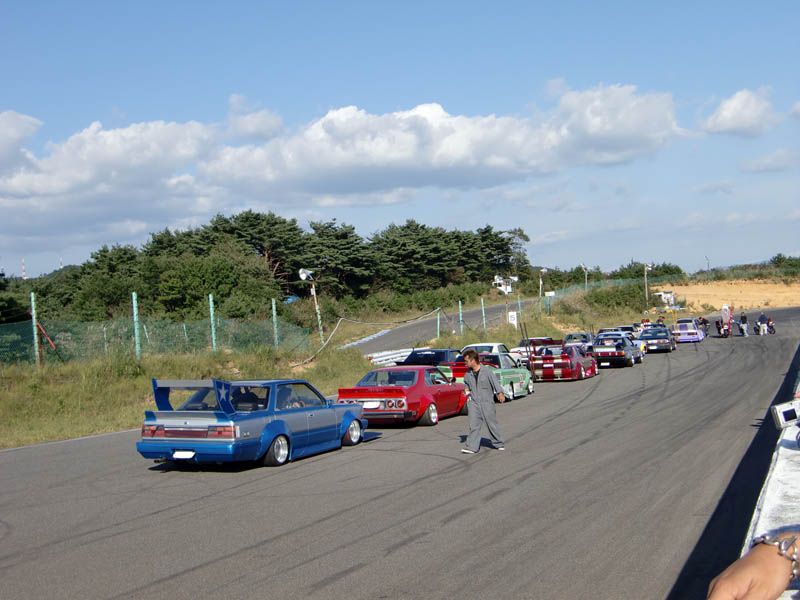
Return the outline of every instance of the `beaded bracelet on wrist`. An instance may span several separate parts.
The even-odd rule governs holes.
[[[778,550],[778,554],[791,562],[791,579],[796,579],[800,574],[800,564],[798,561],[798,549],[796,543],[797,537],[790,537],[782,538],[775,536],[764,535],[758,537],[753,540],[753,546],[764,544],[775,546]],[[792,550],[790,553],[790,547]]]

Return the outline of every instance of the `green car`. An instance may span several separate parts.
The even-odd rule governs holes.
[[[534,393],[534,384],[529,370],[523,367],[519,367],[513,357],[507,353],[497,353],[495,354],[483,353],[478,356],[482,364],[490,367],[497,376],[504,391],[506,398],[510,400],[519,397]]]

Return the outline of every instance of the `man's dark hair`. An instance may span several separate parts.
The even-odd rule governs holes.
[[[478,361],[479,357],[479,356],[476,350],[470,348],[465,351],[464,352],[462,356],[463,356],[465,360],[469,357],[470,359]]]

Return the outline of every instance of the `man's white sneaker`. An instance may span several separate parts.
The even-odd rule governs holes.
[[[476,454],[476,452],[471,450],[467,448],[462,448],[461,451],[461,453],[468,454]]]

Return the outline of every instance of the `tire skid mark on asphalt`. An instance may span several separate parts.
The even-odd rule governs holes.
[[[651,456],[647,457],[642,454],[642,458],[636,466],[630,469],[627,478],[623,474],[622,479],[630,478],[634,479],[638,477],[635,470],[645,467],[649,464],[659,460],[662,455],[661,446],[671,447],[675,447],[676,442],[682,442],[677,445],[683,446],[685,441],[688,441],[700,435],[707,427],[707,421],[722,417],[727,412],[736,406],[724,403],[715,405],[711,404],[707,407],[706,419],[696,419],[694,423],[658,442],[653,444],[647,448],[648,452]],[[766,362],[762,353],[755,359],[762,363]],[[732,348],[728,350],[728,356],[735,350]]]
[[[440,527],[443,527],[453,522],[466,516],[470,513],[474,512],[478,507],[472,506],[460,510],[449,515],[440,520],[439,523]]]
[[[354,511],[352,525],[357,527],[363,520],[362,507],[396,493],[391,491],[357,505],[344,509],[310,524],[299,527],[292,531],[276,535],[246,547],[155,581],[110,599],[121,598],[129,594],[138,594],[150,588],[173,580],[178,577],[190,574],[213,563],[234,559],[238,556],[252,551],[335,518],[339,521],[348,511]],[[295,553],[311,548],[315,552],[313,556],[293,564],[284,569],[253,579],[253,583],[260,584],[302,568],[331,554],[343,551],[349,547],[360,544],[359,540],[350,540],[325,549],[317,549],[317,542],[308,542],[296,548]],[[464,493],[459,493],[454,499],[446,498],[436,504],[428,506],[425,515],[442,508],[452,509],[453,501],[477,494],[488,488],[494,488],[499,484],[529,470],[531,466],[527,465],[505,475],[500,476]],[[382,535],[398,527],[408,527],[409,518],[398,514],[396,522],[388,524],[370,533],[371,537]],[[413,484],[408,484],[404,487],[410,488],[437,478],[441,473],[432,473],[421,477]],[[233,574],[230,578],[231,583],[238,583],[244,577],[239,574]],[[471,469],[478,461],[468,459],[467,463]],[[534,468],[540,467],[542,463],[547,462],[550,458],[535,463]],[[348,523],[342,522],[339,527],[347,529]],[[422,519],[424,515],[416,515],[411,519]],[[216,589],[222,589],[226,586],[222,582]],[[427,530],[428,520],[421,524]],[[252,575],[248,572],[245,576]]]
[[[701,371],[707,372],[714,364],[724,361],[726,357],[721,357],[707,364],[700,365],[678,374],[677,378],[671,377],[660,385],[661,389],[658,400],[654,401],[644,398],[643,401],[655,404],[648,412],[645,418],[649,420],[661,413],[673,410],[674,406],[664,400],[668,391],[673,392],[673,398],[685,390],[695,388],[696,382],[687,378],[687,375],[693,375]]]
[[[532,541],[528,543],[529,548],[524,545],[517,547],[502,535],[496,535],[485,540],[487,547],[491,548],[492,541],[504,547],[512,554],[518,555],[518,560],[524,559],[524,556],[519,556],[521,552],[535,551],[540,543],[539,534],[544,533],[552,527],[548,525],[537,533],[531,534],[527,531],[526,533]],[[639,469],[654,461],[663,460],[663,454],[661,450],[654,448],[651,451],[652,456],[645,461],[641,461],[640,465],[636,465],[632,466],[628,469],[627,474],[623,479],[634,481],[640,480],[641,476]],[[705,423],[698,422],[692,429],[694,433],[699,435],[706,426]],[[608,487],[613,487],[619,485],[621,479],[615,478],[604,483]],[[572,508],[559,505],[558,510],[567,516],[571,514]],[[720,407],[719,413],[724,413],[729,407]],[[450,590],[450,596],[457,596],[459,592]],[[555,514],[550,516],[554,517],[549,522],[556,522],[560,519],[555,518]],[[502,573],[496,572],[496,576],[502,579]],[[574,502],[571,506],[577,507],[580,503]],[[514,562],[509,555],[507,562]],[[471,593],[473,594],[477,591],[471,588]],[[524,597],[524,593],[520,593],[520,597]],[[526,510],[522,505],[519,509]],[[581,498],[581,502],[585,501],[585,498]],[[519,587],[520,591],[525,587]],[[510,597],[516,596],[511,593]],[[464,592],[469,588],[464,588]],[[668,501],[665,497],[664,501]]]
[[[13,529],[11,525],[6,521],[0,519],[0,541],[7,537],[12,533]]]
[[[22,488],[14,490],[4,489],[4,495],[24,494],[25,496],[34,498],[35,500],[28,502],[19,502],[14,497],[4,502],[0,502],[0,508],[5,508],[10,506],[14,508],[36,508],[49,506],[55,504],[59,504],[59,500],[53,498],[54,493],[62,488],[66,488],[80,484],[82,487],[91,485],[94,478],[107,476],[119,473],[119,467],[116,466],[101,473],[95,472],[89,472],[57,482],[47,488],[47,494],[41,494],[34,490],[27,488]],[[81,481],[88,478],[93,478],[86,482]],[[41,501],[36,501],[36,499],[41,499]],[[92,496],[86,496],[87,499]]]
[[[622,419],[636,403],[640,402],[642,397],[647,392],[646,379],[646,372],[641,369],[642,385],[637,389],[613,399],[616,405],[623,401],[623,406],[609,422],[596,430],[592,434],[581,439],[571,446],[554,455],[538,466],[538,472],[542,472],[560,460],[568,456],[581,447],[587,444],[613,432],[611,427]],[[663,398],[674,380],[669,376],[662,385],[660,397]],[[711,365],[705,364],[690,369],[684,373],[708,370]],[[693,382],[683,382],[680,388],[692,387]],[[671,365],[667,373],[671,373]],[[647,418],[652,416],[652,410]],[[727,357],[720,357],[720,361]],[[729,355],[734,349],[730,349]],[[525,480],[525,476],[519,480]],[[523,437],[524,434],[516,437]],[[531,475],[536,474],[532,471]]]
[[[512,488],[507,487],[505,488],[501,488],[486,495],[481,498],[481,502],[489,502],[494,500],[498,497],[505,494],[515,490]]]
[[[149,519],[173,511],[179,511],[178,518],[185,518],[203,512],[216,514],[217,509],[206,505],[207,500],[223,494],[229,494],[233,490],[260,483],[260,480],[248,480],[236,485],[198,496],[187,502],[183,499],[177,500],[175,504],[106,525],[93,528],[87,531],[66,535],[22,551],[0,555],[0,571],[6,570],[14,566],[46,556],[49,549],[51,554],[58,554],[65,544],[71,548],[79,548],[153,526]],[[327,467],[313,472],[290,478],[284,485],[330,470]],[[122,529],[117,529],[144,519],[144,524]],[[92,517],[78,525],[88,522],[96,522],[98,516],[96,512]],[[260,489],[240,496],[245,497],[252,494],[261,493]],[[198,508],[192,509],[186,508],[192,504],[198,504]],[[106,535],[94,536],[105,531],[109,531]],[[275,478],[283,474],[276,472]],[[359,457],[359,461],[366,458]],[[120,506],[117,504],[109,508]]]
[[[352,574],[366,567],[367,563],[362,562],[347,568],[322,579],[310,586],[311,592],[315,593]]]
[[[341,522],[343,517],[351,516],[349,525],[358,526],[363,520],[363,510],[376,501],[396,495],[395,490],[389,490],[377,496],[339,510],[313,522],[298,526],[290,530],[276,534],[220,556],[203,561],[191,567],[185,568],[137,587],[110,597],[106,600],[115,600],[139,594],[167,583],[173,582],[176,578],[190,575],[213,564],[219,564],[223,561],[232,561],[242,555],[248,555],[271,544],[309,530],[322,524],[335,521],[342,527],[346,527],[347,523]],[[360,543],[357,539],[342,544],[331,550],[323,550],[313,557],[292,565],[281,571],[272,573],[262,578],[257,578],[255,582],[262,582],[298,569],[331,553],[351,545]],[[439,470],[419,477],[405,484],[404,488],[412,488],[438,478],[445,472],[449,472],[453,467],[446,466]],[[398,521],[372,533],[372,535],[383,534],[396,527],[407,525],[408,520],[398,516]],[[477,493],[488,487],[494,486],[497,482],[493,481],[458,496],[461,498]],[[453,501],[446,499],[428,508],[429,511],[450,506]],[[477,461],[466,461],[466,466],[462,465],[455,467],[461,470],[467,470]],[[240,580],[242,576],[237,574],[231,577],[232,582]],[[305,546],[315,546],[315,542],[308,542]],[[496,481],[508,478],[503,476]],[[222,583],[217,589],[224,587]]]
[[[396,543],[389,546],[384,550],[384,557],[387,557],[392,554],[413,543],[430,535],[431,531],[421,531],[405,538]]]

